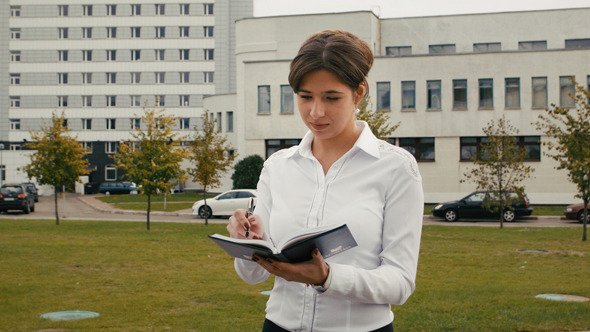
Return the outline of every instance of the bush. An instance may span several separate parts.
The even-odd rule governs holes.
[[[243,159],[236,164],[234,172],[231,178],[233,182],[233,189],[256,189],[260,174],[261,173],[264,161],[259,155],[252,155]]]

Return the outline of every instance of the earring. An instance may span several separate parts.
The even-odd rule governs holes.
[[[360,109],[358,108],[357,107],[354,111],[355,115],[358,115],[360,113]]]

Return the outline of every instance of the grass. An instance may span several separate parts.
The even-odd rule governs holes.
[[[145,231],[139,223],[127,222],[85,221],[63,221],[59,227],[47,221],[29,220],[0,220],[0,331],[64,330],[145,331],[260,331],[266,298],[260,291],[272,289],[271,280],[259,285],[249,286],[239,279],[233,269],[233,260],[207,238],[208,234],[225,233],[225,225],[153,223],[152,231]],[[549,293],[572,294],[590,297],[589,274],[590,243],[581,242],[581,227],[547,228],[505,228],[424,226],[416,291],[405,305],[391,307],[395,314],[395,329],[401,331],[557,331],[590,329],[590,303],[558,302],[534,298],[536,294]],[[39,318],[44,313],[66,310],[88,310],[100,313],[100,317],[76,321],[54,322]],[[518,249],[545,249],[544,253],[522,252]]]

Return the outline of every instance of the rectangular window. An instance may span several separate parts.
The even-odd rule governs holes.
[[[68,35],[69,29],[67,28],[58,28],[58,39],[68,39]]]
[[[11,17],[20,17],[21,15],[21,6],[10,6],[10,9]]]
[[[118,146],[118,142],[105,142],[105,152],[108,154],[113,154],[117,152]],[[108,166],[107,167],[108,169]]]
[[[182,38],[188,38],[189,36],[190,28],[187,26],[183,26],[179,27],[179,37]]]
[[[164,84],[165,82],[165,72],[156,72],[155,75],[155,83],[158,84]]]
[[[117,169],[113,166],[105,166],[105,180],[109,181],[113,181],[117,180]],[[106,152],[109,153],[115,153],[113,152]]]
[[[404,56],[411,55],[412,53],[412,47],[410,46],[393,46],[391,47],[386,47],[386,55],[389,56]]]
[[[179,82],[182,83],[187,84],[185,83],[190,83],[190,73],[188,72],[180,72],[179,75]]]
[[[141,4],[132,4],[131,7],[131,15],[134,16],[140,16],[141,14]]]
[[[21,51],[10,51],[11,58],[11,62],[20,62],[21,60]],[[66,53],[66,60],[64,61],[67,61],[67,51],[65,51]],[[61,59],[60,61],[62,61]]]
[[[518,146],[526,151],[525,156],[525,161],[541,161],[541,145],[540,136],[516,136],[516,142]]]
[[[92,128],[92,119],[82,119],[82,130],[91,130]]]
[[[505,108],[510,109],[520,109],[520,78],[505,78]]]
[[[210,3],[208,4],[203,4],[204,6],[204,15],[213,15],[214,13],[214,4]]]
[[[113,39],[117,37],[117,28],[115,27],[107,27],[106,30],[107,34],[107,38],[112,39]]]
[[[479,109],[493,109],[493,79],[479,79]]]
[[[92,96],[82,96],[82,107],[91,107],[92,105]]]
[[[82,73],[82,84],[92,84],[92,73]]]
[[[93,5],[83,5],[83,15],[86,16],[92,16],[93,14]]]
[[[59,50],[58,53],[58,61],[68,61],[68,51],[66,50]]]
[[[141,36],[141,27],[132,27],[130,28],[131,34],[131,38],[140,38]]]
[[[60,107],[67,107],[68,105],[68,96],[58,96],[57,99],[57,106]]]
[[[190,10],[190,5],[188,4],[180,4],[179,7],[180,11],[180,15],[190,15],[189,8]]]
[[[21,37],[21,29],[19,28],[11,28],[10,31],[10,38],[13,40],[20,39]]]
[[[92,142],[80,142],[82,148],[86,150],[86,154],[92,154],[93,150],[93,146]]]
[[[116,16],[116,13],[117,5],[113,4],[107,4],[106,6],[106,10],[107,16]]]
[[[21,76],[20,73],[11,73],[10,76],[10,84],[13,85],[19,85],[20,83]]]
[[[292,88],[288,85],[281,85],[281,113],[284,114],[290,114],[294,113],[294,94]]]
[[[495,43],[474,43],[473,46],[473,52],[477,53],[494,52],[500,52],[501,50],[501,43],[497,42],[493,42]]]
[[[298,145],[301,141],[301,139],[266,139],[265,142],[266,157],[267,159],[274,153],[280,150],[292,147],[293,146]]]
[[[388,111],[391,109],[390,98],[390,89],[391,87],[390,82],[377,82],[377,110],[384,110]]]
[[[155,27],[155,34],[156,38],[165,38],[165,32],[166,28],[164,27]]]
[[[216,121],[217,127],[217,131],[220,132],[222,131],[222,114],[221,112],[217,112],[217,117]]]
[[[116,50],[106,50],[106,60],[109,61],[116,61]]]
[[[68,84],[68,73],[58,73],[58,84]]]
[[[61,16],[68,16],[69,14],[69,6],[67,5],[58,5],[58,15]]]
[[[405,81],[403,82],[402,83],[402,110],[415,109],[415,81]]]
[[[20,96],[10,96],[10,107],[17,108],[19,108],[21,105],[21,101]]]
[[[455,44],[440,44],[438,45],[429,45],[429,54],[433,55],[440,54],[452,54],[456,53],[456,48]]]
[[[590,48],[590,39],[586,38],[588,39],[570,39],[565,41],[565,48],[568,49],[585,49]]]
[[[13,151],[22,150],[22,145],[20,144],[10,144],[10,150]]]
[[[179,129],[183,130],[187,130],[190,129],[190,119],[188,118],[180,118],[179,121]]]
[[[469,161],[477,158],[481,153],[481,147],[482,143],[488,143],[489,141],[487,137],[460,137],[460,161]]]
[[[155,4],[155,13],[157,16],[164,15],[165,15],[165,4]]]
[[[20,130],[21,128],[21,123],[20,119],[10,119],[10,130]]]
[[[422,138],[399,138],[399,146],[409,152],[414,156],[417,161],[435,161],[435,138],[429,137]]]
[[[116,84],[116,77],[117,73],[106,73],[106,83],[109,84]]]
[[[532,77],[532,108],[537,108],[546,109],[548,100],[547,93],[547,77]]]
[[[441,110],[441,80],[432,80],[427,82],[427,109],[432,110]]]
[[[106,106],[108,107],[112,107],[116,106],[116,96],[114,95],[107,95],[106,98]]]
[[[139,61],[141,58],[141,50],[131,50],[131,61]]]
[[[205,26],[203,29],[204,33],[204,37],[207,38],[214,37],[214,27],[212,26]]]
[[[547,48],[547,41],[522,41],[524,42],[519,42],[519,50],[523,51],[542,50],[546,50]]]
[[[0,165],[0,180],[2,181],[6,181],[6,165]],[[0,145],[0,150],[3,150],[4,148],[4,146],[2,145]]]
[[[233,132],[233,111],[229,111],[226,113],[227,117],[227,132]]]
[[[179,60],[184,61],[188,61],[189,59],[190,54],[190,50],[188,49],[182,49],[180,50],[179,51]]]
[[[141,96],[139,95],[131,95],[130,98],[130,106],[133,107],[137,107],[141,106]]]
[[[82,50],[82,61],[92,61],[92,50]]]
[[[155,61],[164,61],[165,59],[165,50],[163,49],[156,49],[155,52]]]
[[[157,95],[155,99],[156,101],[156,106],[165,106],[165,95]]]
[[[84,28],[82,28],[82,38],[85,39],[91,39],[92,37],[92,28],[88,27]]]
[[[560,76],[560,107],[575,107],[575,100],[572,98],[575,94],[575,86],[573,80],[575,76]]]
[[[107,119],[106,120],[106,129],[109,130],[116,130],[116,119],[114,118],[109,118]]]
[[[131,84],[140,84],[141,78],[141,73],[139,72],[134,72],[130,73],[131,80]]]
[[[204,52],[204,60],[209,61],[214,60],[214,50],[212,49],[205,49]]]
[[[453,109],[458,110],[463,110],[467,109],[467,79],[458,79],[453,81]]]
[[[204,72],[203,78],[203,82],[206,83],[214,83],[214,72]]]
[[[265,114],[270,113],[270,86],[266,85],[264,86],[258,86],[258,113],[261,114]]]
[[[180,95],[179,98],[179,105],[182,107],[186,107],[190,106],[189,100],[189,95]]]
[[[130,129],[140,129],[141,127],[141,118],[131,118],[130,121]]]

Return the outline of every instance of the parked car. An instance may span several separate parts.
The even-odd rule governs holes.
[[[38,196],[38,189],[34,183],[29,182],[27,183],[22,183],[25,187],[27,190],[27,192],[34,196],[34,202],[38,202],[39,201]]]
[[[127,181],[107,181],[101,183],[99,188],[99,192],[106,195],[115,194],[138,194],[139,191],[135,183]]]
[[[228,191],[206,200],[206,205],[204,200],[199,200],[192,205],[193,215],[196,215],[202,218],[208,218],[214,216],[231,216],[235,210],[241,208],[246,209],[248,206],[249,198],[253,196],[255,200],[258,192],[252,189],[240,189],[236,190],[232,190]]]
[[[84,184],[84,194],[88,195],[93,194],[95,194],[99,192],[100,184],[99,182],[89,182]]]
[[[34,198],[32,194],[28,193],[26,187],[22,184],[5,184],[0,187],[0,212],[6,212],[10,210],[22,210],[26,215],[35,210],[35,203]]]
[[[565,210],[564,214],[567,219],[578,220],[578,222],[583,223],[584,203],[578,203],[580,204],[576,204],[568,205]],[[590,203],[587,207],[589,211],[588,211],[589,216],[587,216],[587,223],[590,223]]]
[[[484,200],[488,192],[482,191],[476,191],[459,200],[439,204],[433,208],[432,212],[434,216],[440,217],[450,222],[456,221],[461,218],[499,218],[499,212],[493,213],[483,207]],[[528,197],[525,195],[518,196],[515,192],[509,192],[513,199],[512,204],[512,210],[506,210],[503,215],[504,221],[510,222],[519,217],[531,215],[533,210],[529,205]]]

